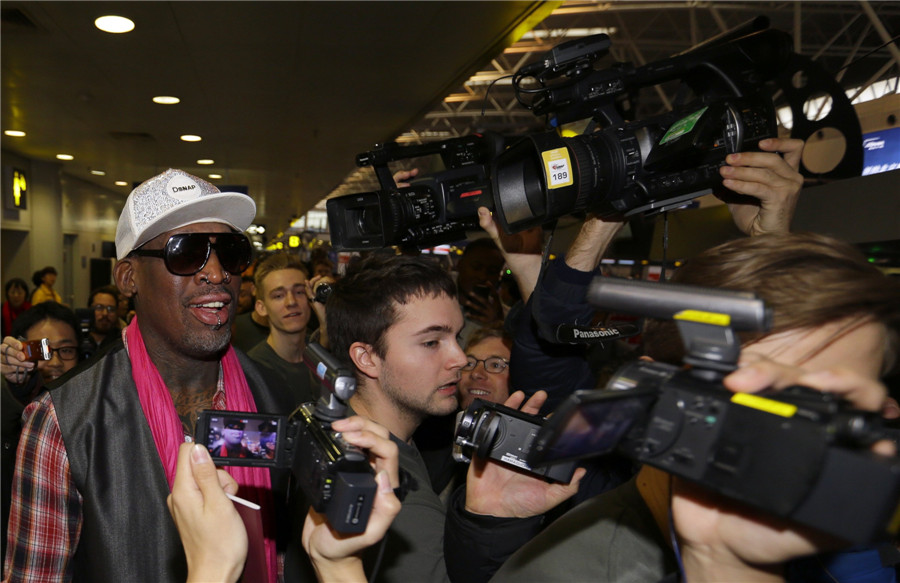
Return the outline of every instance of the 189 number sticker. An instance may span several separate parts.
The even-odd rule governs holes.
[[[550,189],[573,185],[571,166],[568,149],[564,147],[546,151],[541,153],[545,169],[545,175],[547,179],[547,188]]]

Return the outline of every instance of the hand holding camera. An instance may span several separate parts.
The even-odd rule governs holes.
[[[0,370],[9,383],[19,384],[25,381],[29,373],[35,370],[37,361],[41,359],[42,355],[40,348],[41,341],[23,342],[11,336],[3,337],[2,345],[0,343]]]
[[[672,511],[687,575],[698,580],[734,580],[749,581],[772,575],[772,567],[793,558],[842,546],[839,541],[819,532],[786,520],[767,515],[684,480],[676,479],[673,484]],[[801,369],[762,359],[738,370],[724,379],[725,387],[737,392],[754,392],[767,388],[800,385],[841,396],[857,409],[877,411],[886,393],[884,386],[869,378],[844,370],[835,369],[823,373],[807,374]],[[894,447],[889,441],[875,443],[872,450],[883,455],[894,455]]]
[[[516,517],[523,518],[542,514],[574,495],[585,472],[583,468],[576,469],[572,479],[568,484],[550,483],[540,476],[523,472],[493,459],[473,457],[467,476],[465,509],[470,513],[503,517]],[[528,414],[537,414],[547,397],[546,392],[538,391],[525,402],[525,394],[517,390],[505,401],[504,405]]]
[[[317,572],[322,580],[342,580],[340,569],[358,568],[362,571],[360,552],[382,539],[402,505],[393,490],[399,485],[399,451],[395,443],[391,441],[387,429],[372,421],[358,416],[337,420],[331,425],[336,431],[340,431],[349,444],[367,451],[375,476],[377,488],[371,513],[365,531],[353,536],[339,535],[329,526],[325,516],[311,508],[305,521],[302,537],[303,546],[315,564]]]

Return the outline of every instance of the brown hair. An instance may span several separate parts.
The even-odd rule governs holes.
[[[257,297],[262,297],[264,294],[262,283],[267,275],[276,271],[287,269],[296,269],[302,271],[307,278],[310,276],[308,270],[299,257],[285,252],[279,252],[265,257],[256,267],[254,271],[254,282],[257,292]]]
[[[471,333],[468,338],[465,350],[489,338],[499,338],[507,348],[512,349],[513,339],[511,335],[505,329],[501,323],[488,325],[478,328]]]
[[[895,362],[900,336],[900,280],[890,278],[873,265],[852,245],[823,235],[804,233],[800,234],[773,234],[735,240],[712,248],[691,259],[674,274],[674,282],[753,292],[773,310],[773,327],[768,333],[741,333],[742,344],[752,343],[763,337],[791,330],[815,327],[850,318],[855,320],[853,328],[872,321],[885,324],[888,334],[883,372],[888,372]],[[650,356],[668,361],[680,361],[683,348],[671,322],[648,322],[645,347]]]

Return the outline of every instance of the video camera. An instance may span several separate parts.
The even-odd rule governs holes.
[[[603,216],[628,216],[671,209],[721,183],[719,171],[728,153],[757,149],[760,140],[777,136],[774,105],[763,84],[784,69],[793,48],[789,34],[767,28],[768,20],[759,18],[684,53],[639,67],[621,61],[604,70],[594,70],[595,61],[608,53],[611,42],[604,34],[560,44],[534,63],[522,67],[512,78],[518,101],[538,115],[549,115],[553,131],[526,136],[504,150],[504,140],[475,135],[417,146],[387,144],[357,157],[358,166],[374,165],[382,190],[330,199],[326,202],[333,246],[338,249],[359,250],[395,245],[429,246],[464,239],[466,230],[478,229],[477,207],[490,207],[507,234],[551,222],[567,214],[590,210]],[[422,178],[411,187],[397,188],[387,168],[387,162],[440,153],[448,170]],[[642,120],[630,120],[641,89],[672,81],[682,81],[673,111]],[[560,137],[561,125],[578,120],[591,120],[585,133],[572,137]]]
[[[493,459],[531,474],[542,477],[549,481],[567,484],[571,481],[577,465],[573,462],[563,462],[534,468],[525,461],[532,444],[544,422],[542,417],[522,412],[496,403],[475,399],[466,409],[457,413],[457,424],[454,432],[453,457],[455,461],[469,463],[474,454],[482,458]]]
[[[319,344],[309,343],[303,353],[304,362],[322,382],[323,394],[317,403],[304,403],[289,416],[232,411],[201,410],[197,426],[197,442],[207,446],[216,464],[280,468],[290,468],[294,479],[298,481],[306,497],[317,512],[324,514],[333,529],[341,533],[359,533],[365,531],[376,493],[374,474],[364,451],[344,441],[340,434],[331,429],[331,423],[346,416],[347,401],[356,391],[356,381],[352,371],[342,365]]]
[[[764,331],[770,328],[771,314],[753,294],[674,284],[664,284],[597,277],[588,291],[589,301],[600,308],[676,321],[686,349],[683,367],[656,362],[634,362],[617,371],[605,390],[577,391],[553,414],[535,438],[527,459],[532,466],[599,455],[614,451],[717,491],[725,496],[859,545],[874,542],[898,531],[900,491],[900,458],[875,455],[868,446],[886,436],[878,414],[854,409],[834,395],[799,386],[754,394],[730,392],[720,380],[736,367],[740,350],[735,331]]]
[[[477,208],[481,206],[493,207],[489,163],[503,149],[503,139],[492,134],[475,134],[459,138],[413,146],[402,146],[394,142],[378,145],[371,151],[359,154],[356,161],[359,167],[373,166],[379,181],[381,191],[349,195],[328,200],[326,204],[333,247],[344,250],[364,250],[395,245],[404,246],[412,245],[426,247],[466,238],[466,231],[478,229]],[[388,167],[389,162],[439,154],[445,170],[412,180],[409,187],[398,188]]]

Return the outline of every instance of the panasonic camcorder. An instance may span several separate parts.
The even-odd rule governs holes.
[[[319,344],[309,343],[304,351],[304,361],[322,383],[323,395],[317,403],[304,403],[289,416],[232,411],[202,410],[197,426],[197,441],[207,446],[216,464],[282,468],[289,468],[313,508],[325,516],[333,529],[341,533],[360,533],[366,529],[376,491],[376,483],[366,452],[346,442],[340,434],[331,429],[331,423],[346,416],[346,402],[355,391],[356,381],[352,371],[343,366]]]
[[[751,294],[674,284],[663,284],[603,277],[594,280],[587,297],[598,308],[676,321],[686,349],[685,367],[656,362],[636,362],[624,366],[613,376],[605,390],[576,391],[548,419],[529,450],[528,463],[534,466],[599,455],[615,451],[772,514],[806,525],[856,544],[872,543],[898,532],[900,513],[900,458],[873,454],[868,446],[887,436],[878,414],[854,409],[842,398],[801,386],[754,394],[729,392],[720,379],[736,368],[740,347],[734,332],[768,330],[771,318],[762,301]]]
[[[374,166],[382,190],[329,199],[326,203],[333,244],[337,249],[360,250],[396,245],[425,247],[464,239],[467,230],[478,230],[477,207],[488,206],[508,234],[550,222],[568,214],[589,211],[605,216],[625,217],[675,208],[721,184],[719,170],[729,153],[758,149],[758,141],[777,136],[775,108],[766,84],[786,67],[793,47],[789,34],[767,28],[767,19],[761,18],[682,54],[638,67],[624,61],[596,71],[596,61],[609,52],[610,39],[602,34],[563,43],[513,75],[518,101],[538,115],[548,117],[553,130],[514,139],[479,134],[416,146],[384,145],[356,157],[358,166]],[[428,154],[441,154],[446,169],[398,189],[386,164]],[[633,119],[641,90],[679,80],[679,93],[670,112],[639,120]],[[579,136],[562,137],[559,132],[566,123],[589,120]]]

